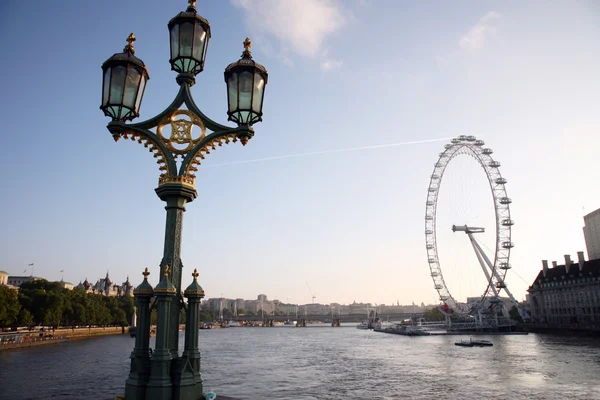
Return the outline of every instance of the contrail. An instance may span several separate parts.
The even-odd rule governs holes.
[[[388,144],[375,145],[359,147],[339,149],[319,151],[313,152],[294,154],[261,158],[256,159],[223,163],[204,166],[203,168],[219,167],[259,162],[293,158],[316,155],[319,155],[352,151],[365,150],[381,148],[403,146],[408,145],[428,143],[442,141],[446,141],[453,138],[449,137],[447,138],[441,138],[424,140],[404,142]]]

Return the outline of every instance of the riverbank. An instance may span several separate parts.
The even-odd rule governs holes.
[[[552,324],[530,323],[523,323],[518,325],[522,329],[527,332],[535,333],[552,334],[564,335],[565,334],[573,334],[591,336],[600,336],[600,324]]]
[[[5,350],[42,346],[95,337],[109,335],[128,334],[127,328],[117,327],[87,327],[83,328],[65,328],[35,331],[23,331],[0,333],[0,351]]]

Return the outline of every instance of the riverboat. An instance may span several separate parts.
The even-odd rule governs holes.
[[[493,342],[486,340],[474,340],[471,338],[468,340],[462,340],[459,342],[455,342],[455,345],[465,347],[486,347],[493,346]]]
[[[368,322],[364,321],[362,322],[355,327],[358,329],[366,330],[371,329],[371,328]]]

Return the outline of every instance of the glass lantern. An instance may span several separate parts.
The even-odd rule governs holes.
[[[170,40],[171,58],[170,56],[171,69],[179,73],[189,73],[195,75],[203,71],[208,43],[211,35],[210,30],[210,25],[208,21],[196,13],[195,1],[190,0],[190,4],[186,11],[180,13],[169,22],[168,27],[170,34]]]
[[[228,101],[228,120],[236,122],[239,125],[251,125],[262,120],[262,110],[264,95],[264,90],[268,80],[268,73],[264,66],[254,61],[249,50],[251,47],[251,42],[247,37],[243,44],[245,49],[242,55],[241,59],[229,65],[225,70],[224,76],[227,87]]]
[[[142,60],[136,57],[133,45],[136,39],[132,32],[127,39],[128,44],[125,47],[122,53],[116,53],[102,64],[103,76],[102,102],[100,108],[106,116],[111,117],[113,121],[123,121],[132,120],[139,116],[139,111],[145,88],[146,83],[149,78],[149,73]]]

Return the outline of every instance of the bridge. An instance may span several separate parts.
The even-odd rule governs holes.
[[[359,322],[367,320],[367,316],[363,314],[344,314],[340,315],[334,314],[325,314],[291,315],[263,315],[251,315],[237,316],[237,321],[244,322],[253,322],[274,321],[272,322],[298,321],[302,320],[312,322],[331,322],[336,320],[341,323],[346,322]],[[423,317],[423,313],[395,313],[393,314],[382,314],[377,316],[383,321],[395,321],[399,322],[406,319],[417,318],[417,319]]]

